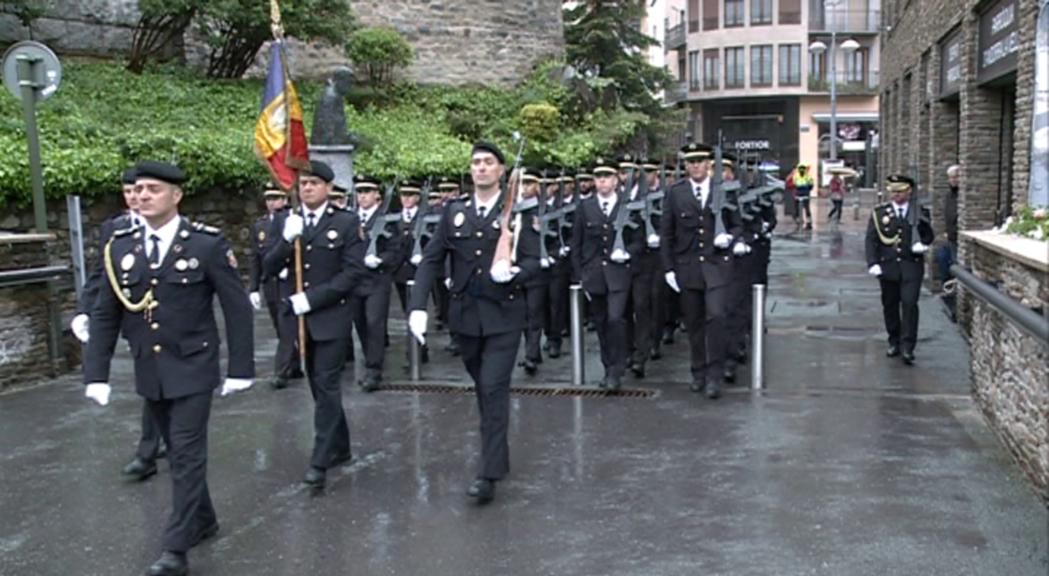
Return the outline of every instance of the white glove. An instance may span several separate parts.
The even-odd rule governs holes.
[[[561,258],[568,256],[570,252],[570,246],[564,246],[560,248],[559,254]]]
[[[611,253],[610,258],[613,262],[620,263],[624,263],[631,259],[629,253],[619,249],[616,249]]]
[[[428,313],[423,310],[414,310],[409,313],[408,324],[410,333],[416,338],[421,345],[425,345],[425,334],[427,329]]]
[[[364,259],[364,263],[366,267],[373,270],[378,268],[382,263],[382,259],[375,255],[366,255]]]
[[[411,256],[410,261],[410,262],[413,266],[417,266],[421,263],[422,259],[422,254],[416,254]]]
[[[752,252],[752,248],[749,244],[745,244],[745,252],[746,254],[750,254]]]
[[[769,222],[762,221],[762,227],[761,225],[762,231],[763,233],[767,233],[769,231],[770,227],[770,226]]]
[[[220,395],[225,396],[252,388],[253,383],[253,379],[226,378],[221,388]]]
[[[868,274],[876,277],[882,275],[882,270],[879,264],[876,264],[871,266],[868,270]]]
[[[444,279],[444,284],[446,289],[451,290],[453,283],[452,279],[449,277]]]
[[[660,238],[658,234],[652,234],[647,237],[647,244],[649,248],[655,249],[660,247]]]
[[[89,318],[87,314],[78,314],[71,320],[71,329],[75,337],[82,343],[87,343],[89,338]]]
[[[100,382],[96,382],[87,385],[85,389],[85,396],[93,400],[102,406],[106,406],[109,402],[111,388],[108,383]]]
[[[919,254],[925,253],[928,249],[927,245],[919,241],[914,243],[911,248],[912,253]]]
[[[288,270],[286,267],[281,269],[280,273],[278,275],[279,279],[284,280],[288,279]]]
[[[302,292],[291,295],[290,299],[294,314],[300,316],[309,313],[311,310],[311,306],[305,293]]]
[[[287,242],[292,242],[302,234],[304,226],[303,218],[297,214],[290,214],[286,217],[282,235]]]
[[[718,248],[724,249],[729,247],[734,237],[730,234],[724,233],[717,236],[714,240],[714,245]]]
[[[673,290],[678,293],[682,292],[681,291],[676,279],[676,274],[673,270],[665,273],[665,280],[668,286]]]
[[[520,268],[515,266],[511,266],[508,260],[503,259],[494,262],[490,270],[490,276],[493,281],[499,284],[503,284],[508,283],[520,272]]]
[[[259,292],[250,292],[249,297],[252,307],[256,310],[261,310],[261,296]]]
[[[732,251],[735,256],[742,256],[748,253],[748,248],[746,244],[742,242],[737,242],[732,246]]]
[[[544,258],[540,259],[540,265],[542,269],[547,269],[551,267],[553,261],[552,258],[547,257],[549,258]]]

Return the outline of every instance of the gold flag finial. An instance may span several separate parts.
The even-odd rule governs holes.
[[[278,4],[278,0],[270,0],[270,7],[271,29],[273,35],[276,40],[283,40],[284,32],[281,20],[280,9]]]

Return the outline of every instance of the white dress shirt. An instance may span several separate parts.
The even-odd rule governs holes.
[[[304,205],[302,208],[302,216],[304,220],[304,225],[308,227],[311,223],[311,215],[313,216],[312,221],[312,225],[316,225],[325,213],[329,204],[325,202],[315,210],[311,210]]]
[[[495,194],[486,202],[482,202],[479,197],[475,193],[473,200],[478,214],[481,214],[480,210],[483,206],[485,218],[486,217],[491,214],[499,198],[499,194]]]
[[[700,199],[701,205],[705,207],[709,198],[710,184],[710,179],[707,178],[702,181],[697,183],[695,180],[690,180],[693,192],[696,197]]]
[[[902,204],[897,204],[893,201],[893,208],[895,212],[895,215],[901,219],[906,219],[907,211],[909,206],[909,202]]]
[[[606,197],[599,194],[598,193],[597,198],[599,206],[607,218],[610,215],[616,206],[619,197],[614,193]]]
[[[374,206],[369,209],[358,209],[358,217],[359,215],[361,225],[365,225],[370,219],[377,209],[377,206]]]
[[[152,253],[153,245],[152,236],[157,236],[159,253],[158,262],[163,262],[166,255],[179,229],[181,218],[177,215],[158,229],[153,229],[148,222],[143,221],[145,228],[144,236],[147,260],[152,259]]]
[[[402,212],[402,217],[404,222],[410,222],[414,219],[417,209],[418,208],[405,208]]]

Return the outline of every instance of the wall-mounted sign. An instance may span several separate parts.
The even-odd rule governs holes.
[[[1017,18],[1018,4],[1017,0],[998,0],[980,15],[978,51],[979,49],[977,80],[982,83],[994,80],[1015,70],[1017,65],[1016,53],[1019,46],[1019,35]]]
[[[736,142],[731,146],[738,150],[750,151],[761,150],[770,150],[770,144],[768,140],[741,140]]]
[[[958,28],[943,39],[940,43],[940,98],[956,95],[960,90],[962,81],[962,61],[961,57],[962,43],[961,29]]]

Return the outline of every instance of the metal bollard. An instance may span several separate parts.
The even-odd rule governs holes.
[[[766,286],[762,284],[753,284],[752,335],[751,390],[759,391],[764,388],[763,376],[764,362],[764,334],[765,322],[764,322]]]
[[[409,329],[407,335],[408,343],[407,341],[408,350],[410,379],[413,383],[421,380],[421,346]],[[410,301],[411,295],[414,289],[415,283],[413,279],[407,282],[406,298]]]
[[[570,333],[572,352],[572,384],[576,386],[583,385],[585,378],[585,362],[583,314],[583,304],[582,299],[584,295],[581,285],[571,285],[570,290]]]

